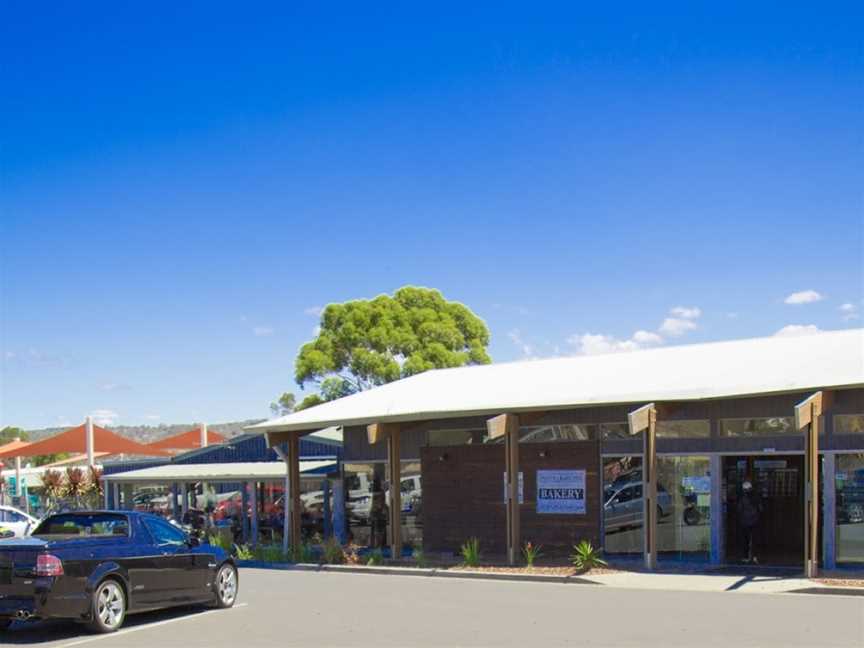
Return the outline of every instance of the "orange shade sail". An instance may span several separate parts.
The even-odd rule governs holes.
[[[193,449],[201,447],[201,428],[199,427],[189,431],[161,439],[146,445],[146,447],[163,450],[184,450]],[[208,429],[207,434],[207,440],[208,444],[218,444],[226,441],[226,437]]]
[[[27,457],[60,453],[86,453],[86,432],[85,423],[48,438],[27,444],[20,448],[0,451],[0,458],[20,456]],[[119,454],[124,454],[150,456],[164,456],[170,454],[160,449],[150,447],[117,434],[105,428],[93,424],[93,448],[95,453],[114,455]]]
[[[18,440],[16,440],[5,444],[0,445],[0,457],[4,456],[4,453],[8,452],[12,452],[13,454],[7,456],[19,456],[15,452],[31,444],[30,442]]]

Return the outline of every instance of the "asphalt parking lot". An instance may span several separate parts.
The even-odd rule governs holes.
[[[547,645],[622,646],[852,646],[864,646],[864,597],[629,590],[592,585],[531,583],[396,576],[280,571],[246,569],[241,571],[241,592],[236,606],[229,610],[182,609],[130,617],[125,628],[113,635],[93,635],[74,623],[44,622],[16,626],[0,637],[0,645],[124,648],[306,646],[542,646]]]

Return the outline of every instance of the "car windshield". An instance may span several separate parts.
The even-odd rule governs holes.
[[[68,513],[49,516],[41,522],[32,535],[41,536],[129,536],[129,523],[127,517],[119,514],[105,513],[84,514],[80,513]]]

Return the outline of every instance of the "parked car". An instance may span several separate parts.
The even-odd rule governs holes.
[[[219,547],[203,544],[158,516],[132,511],[59,512],[39,522],[29,538],[0,540],[0,628],[4,629],[14,620],[57,618],[85,622],[96,632],[114,632],[122,626],[127,614],[188,604],[209,604],[221,608],[233,607],[238,591],[238,572],[232,558]]]
[[[9,537],[24,537],[39,523],[37,519],[18,509],[10,506],[0,505],[0,538]]]
[[[604,525],[607,532],[642,526],[643,522],[643,486],[641,481],[614,482],[604,493]],[[672,498],[662,485],[658,484],[657,491],[657,507],[658,519],[665,517],[672,511]]]

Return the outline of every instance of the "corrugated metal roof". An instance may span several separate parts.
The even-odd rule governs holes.
[[[210,464],[171,464],[103,476],[106,481],[115,482],[162,482],[185,481],[215,481],[231,482],[249,480],[278,480],[286,477],[286,464],[280,460],[275,462],[216,463]],[[300,461],[301,474],[319,471],[337,466],[337,462],[332,460],[321,460],[319,461]]]
[[[430,371],[253,426],[249,430],[280,431],[307,431],[328,426],[365,424],[378,421],[406,421],[535,409],[555,409],[606,404],[696,400],[799,391],[820,388],[864,386],[864,329],[853,329],[796,337],[774,337],[678,346],[605,355],[568,357],[437,370]]]

